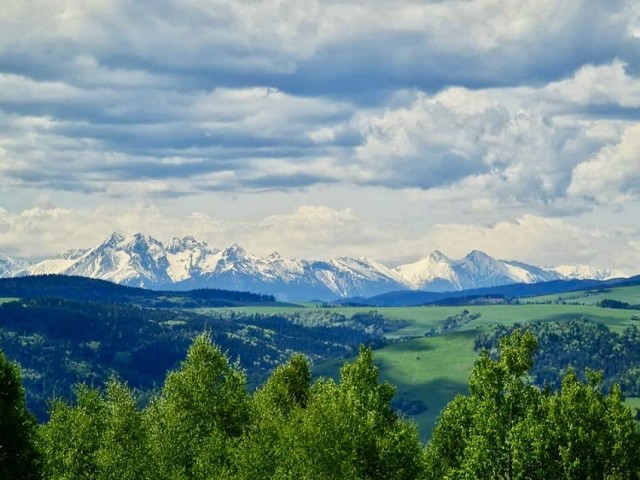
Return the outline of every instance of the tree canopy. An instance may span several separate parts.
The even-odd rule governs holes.
[[[26,408],[18,367],[0,356],[0,479],[94,480],[327,479],[351,480],[472,479],[639,479],[640,475],[640,433],[617,385],[603,393],[601,372],[587,371],[584,381],[572,370],[566,373],[558,390],[537,387],[529,377],[538,343],[531,331],[515,330],[500,340],[498,352],[482,351],[469,378],[469,394],[456,396],[444,409],[426,447],[420,443],[416,425],[393,409],[394,386],[380,380],[372,349],[362,347],[354,361],[343,364],[339,378],[313,381],[309,361],[298,354],[276,369],[261,387],[249,394],[244,371],[214,344],[209,334],[198,335],[180,366],[170,373],[147,405],[140,407],[133,392],[123,380],[111,376],[104,388],[77,385],[73,400],[58,399],[52,402],[50,420],[38,427]]]
[[[581,382],[572,369],[564,376],[560,390],[541,389],[533,385],[527,375],[532,366],[537,340],[531,332],[516,330],[501,340],[498,358],[493,358],[485,349],[477,360],[470,379],[468,395],[456,397],[444,410],[434,430],[432,439],[426,448],[427,478],[440,479],[583,479],[635,479],[640,477],[640,434],[629,409],[624,406],[619,387],[614,387],[607,395],[602,392],[602,374],[588,370],[586,382]]]
[[[0,480],[21,479],[29,480],[39,478],[39,456],[35,446],[36,425],[35,418],[27,411],[25,403],[25,394],[18,366],[8,361],[4,354],[0,351]]]

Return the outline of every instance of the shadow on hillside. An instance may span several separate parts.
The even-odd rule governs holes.
[[[447,378],[439,378],[417,385],[406,386],[394,381],[394,379],[384,377],[383,379],[388,381],[397,387],[395,398],[402,398],[409,401],[416,400],[420,401],[427,407],[426,411],[418,415],[407,415],[406,417],[417,422],[422,441],[427,441],[431,436],[432,431],[441,412],[446,406],[457,394],[468,394],[468,388],[466,383],[454,381]]]

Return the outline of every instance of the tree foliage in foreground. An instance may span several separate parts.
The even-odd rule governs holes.
[[[485,350],[476,363],[469,382],[469,395],[456,397],[443,411],[426,450],[428,479],[572,479],[579,480],[602,479],[635,479],[640,477],[640,434],[629,409],[624,406],[619,387],[614,387],[607,396],[601,392],[602,374],[589,371],[586,382],[581,382],[573,371],[566,373],[559,391],[541,390],[531,384],[527,376],[537,344],[536,338],[529,332],[515,331],[500,341],[499,359],[494,359]]]
[[[406,479],[419,478],[422,472],[423,452],[415,425],[402,419],[390,406],[395,389],[387,383],[380,384],[371,349],[362,348],[358,359],[342,368],[340,381],[324,380],[312,383],[309,363],[298,354],[276,370],[262,388],[251,396],[246,393],[246,379],[238,365],[230,362],[206,334],[196,339],[179,369],[169,374],[162,389],[144,410],[137,409],[132,394],[124,384],[115,379],[110,380],[105,391],[86,387],[77,388],[75,402],[57,401],[53,407],[50,421],[41,428],[40,448],[44,455],[45,478],[55,480],[88,479],[164,479],[168,480],[243,479]]]
[[[36,425],[35,418],[27,411],[25,403],[25,394],[20,375],[18,366],[8,361],[4,354],[0,351],[0,480],[21,479],[27,480],[39,478],[39,457],[34,444],[36,432]]]
[[[538,343],[532,333],[519,330],[502,339],[497,357],[484,351],[476,362],[469,383],[469,395],[456,397],[444,410],[425,450],[420,442],[415,424],[406,421],[390,407],[395,388],[385,382],[381,384],[371,349],[362,348],[355,362],[344,364],[338,381],[324,379],[312,382],[309,362],[298,354],[274,371],[265,384],[252,395],[247,393],[245,374],[204,335],[197,337],[179,368],[168,375],[164,384],[146,408],[139,408],[130,387],[116,378],[109,379],[104,390],[82,386],[76,388],[74,401],[53,401],[50,420],[36,431],[32,417],[27,413],[17,367],[0,355],[0,479],[86,480],[207,480],[220,479],[337,480],[484,479],[640,479],[640,434],[617,386],[602,394],[602,374],[589,372],[584,382],[572,371],[564,376],[560,390],[539,390],[528,377]]]

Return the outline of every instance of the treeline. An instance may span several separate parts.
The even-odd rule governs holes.
[[[486,349],[492,352],[497,352],[500,339],[516,330],[524,329],[533,333],[538,340],[539,347],[535,355],[531,373],[534,383],[540,386],[548,385],[554,389],[560,388],[565,374],[569,368],[574,369],[578,377],[584,381],[588,370],[603,371],[605,388],[609,388],[618,383],[626,396],[640,396],[640,331],[636,326],[628,327],[621,333],[610,331],[606,326],[584,319],[575,319],[570,321],[536,322],[524,325],[516,324],[512,326],[497,325],[491,332],[479,336],[475,341],[476,350]]]
[[[38,275],[0,279],[0,297],[29,299],[47,297],[63,298],[69,300],[111,303],[126,303],[155,308],[176,308],[217,307],[267,303],[275,302],[275,298],[271,295],[258,294],[247,292],[216,289],[202,289],[186,291],[159,291],[125,286],[102,280],[76,276],[56,275]]]
[[[231,363],[206,334],[196,338],[181,366],[167,375],[164,384],[145,408],[139,408],[128,385],[112,377],[103,390],[79,385],[73,401],[55,400],[48,423],[38,426],[26,411],[18,368],[0,356],[0,479],[86,480],[267,479],[347,480],[478,479],[640,479],[640,434],[629,409],[625,407],[618,387],[603,395],[598,373],[587,373],[588,381],[582,383],[572,371],[564,377],[560,391],[541,390],[530,384],[528,374],[538,342],[530,332],[516,331],[502,340],[496,358],[484,351],[474,365],[467,396],[458,396],[445,408],[426,447],[420,443],[415,424],[406,421],[390,407],[395,388],[379,380],[371,349],[361,348],[357,360],[342,367],[339,381],[322,379],[312,383],[308,360],[297,354],[277,369],[255,393],[248,395],[245,376],[237,363]]]
[[[618,309],[635,310],[640,310],[640,304],[631,304],[627,302],[620,301],[612,299],[604,299],[597,303],[599,307],[606,308]]]
[[[133,394],[126,384],[115,378],[109,380],[104,391],[80,385],[72,402],[59,400],[53,404],[50,421],[39,427],[24,414],[24,408],[2,407],[2,418],[17,416],[13,423],[20,424],[21,447],[0,429],[0,478],[89,479],[266,479],[270,478],[313,479],[343,478],[400,479],[418,478],[422,470],[422,448],[415,425],[405,421],[389,406],[395,389],[386,383],[380,384],[371,349],[362,349],[356,361],[342,367],[340,381],[322,380],[312,383],[309,362],[298,354],[275,370],[265,384],[252,395],[247,394],[246,379],[238,365],[229,361],[207,335],[197,337],[180,367],[167,376],[162,388],[144,409],[138,408]],[[0,356],[0,369],[9,370],[14,391],[19,382],[15,379],[17,369]],[[13,399],[20,403],[20,391]]]
[[[216,310],[206,315],[175,309],[154,309],[118,303],[84,302],[54,298],[39,298],[0,304],[0,349],[20,364],[27,389],[28,404],[41,421],[46,418],[47,400],[54,394],[68,397],[74,384],[79,382],[101,386],[114,371],[140,394],[161,385],[167,371],[175,367],[184,356],[194,337],[204,330],[208,330],[216,344],[233,358],[241,357],[241,365],[250,373],[249,382],[253,387],[262,382],[275,367],[283,363],[295,352],[304,352],[313,362],[356,354],[359,344],[377,346],[383,343],[385,333],[402,325],[387,321],[377,312],[362,313],[349,318],[336,312],[308,310],[301,313],[269,315]]]

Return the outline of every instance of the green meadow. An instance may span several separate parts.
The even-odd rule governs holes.
[[[634,286],[611,288],[613,289],[598,289],[575,292],[526,298],[521,301],[529,303],[562,302],[576,304],[596,305],[603,300],[608,299],[624,302],[634,305],[640,305],[640,286],[634,284]]]
[[[588,304],[526,303],[515,305],[494,305],[443,307],[337,307],[330,310],[349,316],[360,312],[377,311],[390,321],[402,321],[404,326],[389,336],[390,344],[375,350],[375,359],[380,368],[381,378],[390,382],[397,387],[397,395],[408,400],[420,400],[426,405],[427,411],[411,417],[418,423],[423,439],[428,437],[443,407],[457,394],[466,392],[468,379],[477,355],[473,348],[475,337],[498,324],[508,325],[538,321],[558,321],[585,318],[604,324],[614,331],[621,331],[628,326],[639,323],[631,319],[635,312],[630,310],[608,309],[595,306],[598,296]],[[447,318],[463,312],[467,310],[471,314],[481,314],[477,318],[449,332],[426,337],[426,333],[441,326]],[[294,311],[314,307],[301,305],[297,307],[239,307],[232,310],[264,314]],[[316,366],[314,370],[315,375],[336,377],[344,359],[337,359]],[[640,288],[636,287],[624,288],[608,291],[605,297],[629,301]],[[629,406],[640,408],[640,398],[628,399]]]

